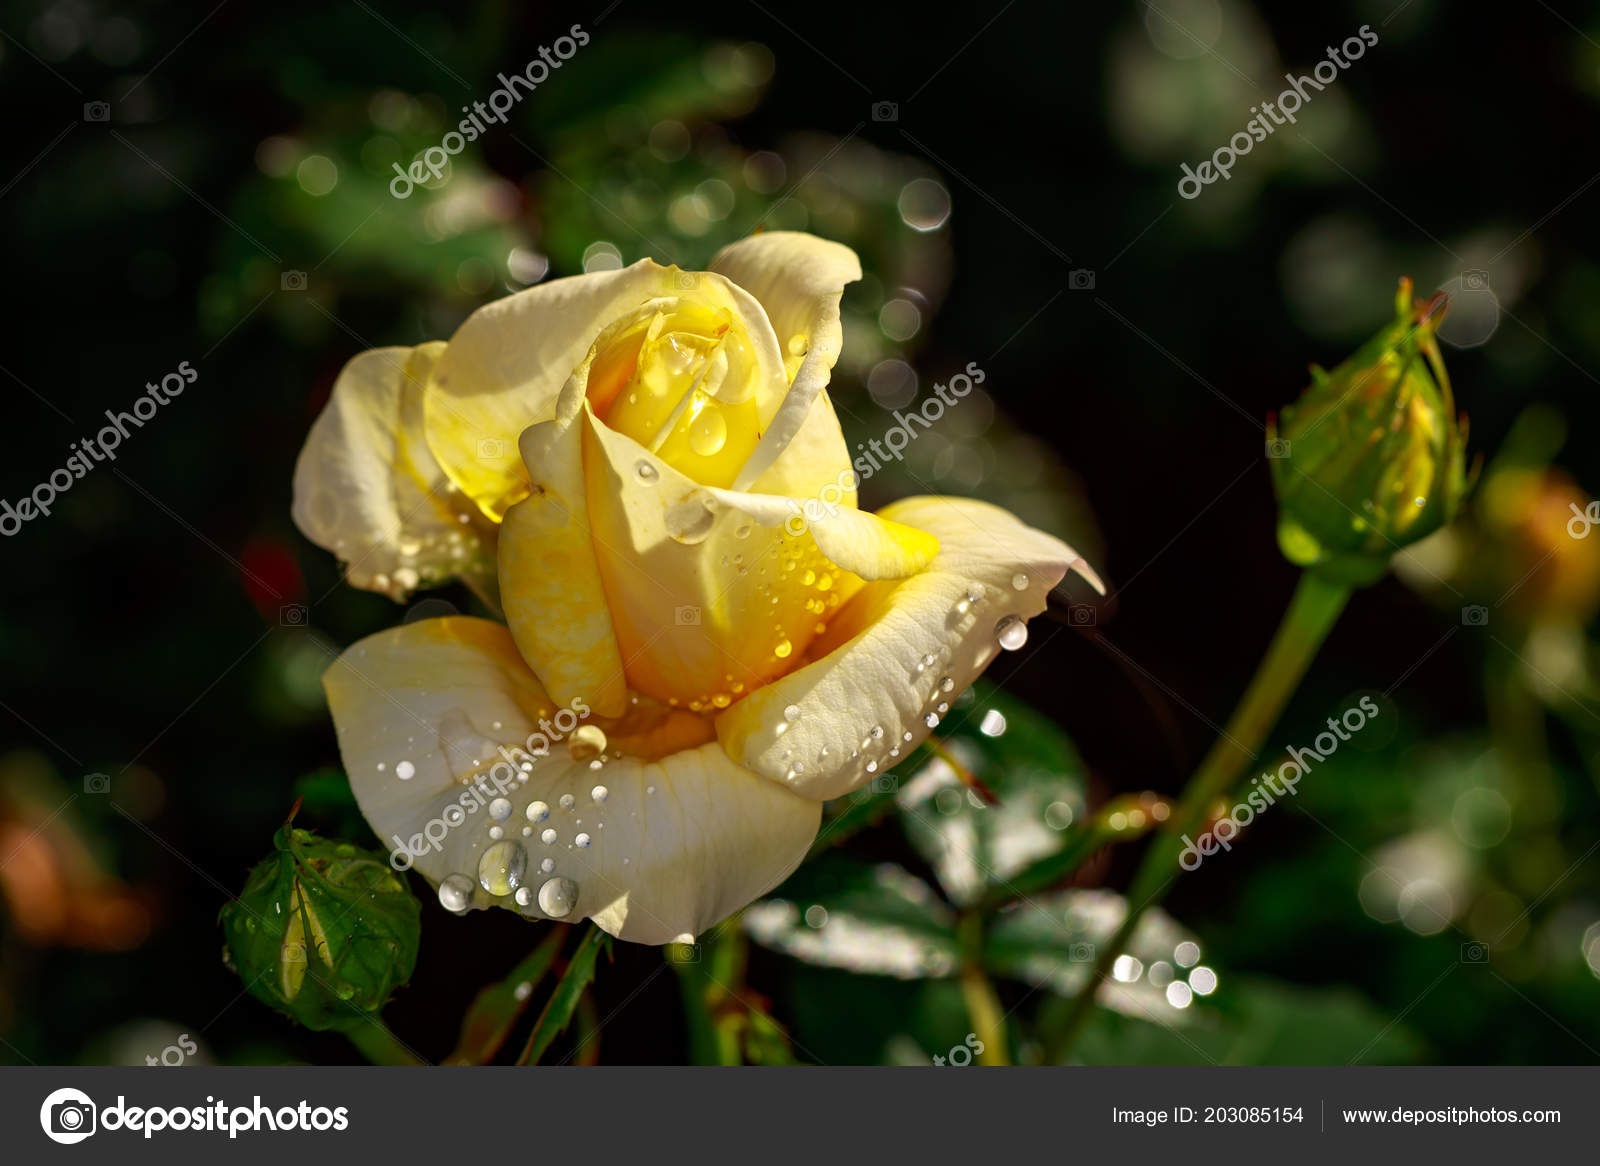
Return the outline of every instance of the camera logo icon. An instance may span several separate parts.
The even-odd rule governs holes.
[[[1096,947],[1093,943],[1081,942],[1070,945],[1068,958],[1070,962],[1079,963],[1093,963],[1096,958]]]
[[[1485,626],[1488,622],[1489,613],[1487,607],[1480,605],[1467,605],[1462,608],[1462,623],[1466,626]]]
[[[692,943],[685,943],[678,942],[665,945],[666,957],[669,962],[677,964],[698,964],[701,960],[701,946],[698,942]]]
[[[512,444],[507,440],[499,438],[485,438],[479,440],[477,448],[477,455],[480,460],[501,460],[512,455]]]
[[[82,1141],[97,1131],[97,1106],[85,1093],[73,1088],[63,1088],[54,1091],[45,1098],[40,1111],[40,1121],[45,1134],[55,1142],[63,1144],[74,1144]]]
[[[1068,290],[1094,290],[1096,286],[1096,272],[1091,269],[1073,269],[1068,274]]]
[[[1266,454],[1268,458],[1281,459],[1291,457],[1291,444],[1289,440],[1281,438],[1273,438],[1266,443]]]
[[[302,292],[307,289],[308,279],[307,274],[300,270],[292,269],[281,272],[280,283],[281,290],[287,292]]]
[[[887,794],[894,793],[898,787],[898,781],[894,773],[885,773],[875,776],[871,783],[871,788],[875,794]]]
[[[1462,943],[1460,949],[1460,963],[1464,965],[1486,965],[1489,961],[1489,951],[1487,945],[1479,942]]]
[[[676,626],[698,626],[701,622],[701,610],[698,606],[686,605],[676,606],[674,613],[675,622]]]
[[[1084,604],[1070,605],[1068,612],[1069,621],[1072,626],[1084,627],[1097,625],[1097,609],[1090,605]]]
[[[84,781],[84,789],[87,794],[103,794],[109,792],[110,784],[110,776],[104,773],[93,773],[86,775]]]
[[[680,290],[692,290],[698,285],[697,273],[679,270],[675,276],[675,285]]]
[[[86,122],[110,122],[110,104],[104,101],[85,102],[83,117]]]
[[[1463,288],[1467,290],[1488,290],[1490,285],[1490,276],[1486,270],[1478,269],[1470,269],[1462,272],[1461,277]]]
[[[308,621],[308,609],[302,604],[289,604],[281,607],[279,619],[281,625],[287,627],[298,627],[305,626]]]
[[[871,109],[871,118],[874,122],[889,123],[898,121],[898,103],[886,101],[879,101],[872,104]]]

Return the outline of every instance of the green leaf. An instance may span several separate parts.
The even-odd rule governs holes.
[[[592,924],[578,945],[538,1020],[517,1063],[523,1065],[537,1064],[552,1043],[569,1025],[583,995],[594,979],[598,954],[603,947],[609,947],[609,937]]]
[[[966,784],[948,759],[922,750],[913,758],[914,768],[900,786],[898,802],[908,840],[929,861],[948,897],[959,906],[972,905],[1034,863],[1060,852],[1073,843],[1072,823],[1085,817],[1085,768],[1070,741],[1051,721],[988,683],[979,683],[959,700],[937,730],[950,756],[999,799],[993,806]]]
[[[442,1064],[479,1065],[489,1063],[498,1052],[512,1028],[525,1011],[533,989],[545,976],[565,942],[569,931],[558,925],[504,980],[484,988],[477,995],[464,1018],[456,1048]]]
[[[941,978],[955,973],[959,954],[953,913],[927,884],[893,863],[871,866],[840,856],[826,856],[804,866],[779,889],[779,896],[747,907],[741,922],[754,941],[807,963],[905,979]]]
[[[1099,950],[1113,938],[1126,913],[1126,900],[1112,892],[1100,890],[1071,890],[1026,900],[1001,914],[988,929],[983,952],[984,965],[995,975],[1020,980],[1067,997],[1075,995],[1091,976]],[[1166,983],[1185,976],[1178,964],[1178,945],[1194,944],[1194,959],[1200,952],[1194,936],[1161,910],[1151,909],[1142,916],[1122,961],[1096,997],[1102,1007],[1144,1018],[1182,1023],[1182,1010],[1167,1002]]]
[[[1304,988],[1263,980],[1224,981],[1216,997],[1189,1009],[1191,1023],[1176,1029],[1099,1011],[1083,1033],[1075,1058],[1086,1064],[1129,1065],[1159,1064],[1226,1065],[1314,1065],[1358,1063],[1365,1065],[1415,1063],[1426,1053],[1415,1033],[1381,1012],[1359,992],[1346,988]]]

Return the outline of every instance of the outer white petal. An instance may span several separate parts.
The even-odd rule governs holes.
[[[824,392],[843,344],[839,305],[843,288],[863,275],[857,256],[846,246],[803,233],[776,231],[755,235],[726,246],[713,258],[709,269],[725,275],[754,295],[765,310],[780,343],[788,353],[792,341],[803,345],[804,357],[794,375],[792,387],[747,464],[732,484],[735,490],[805,497],[823,485],[807,476],[811,468],[826,467],[825,481],[850,464],[836,418]]]
[[[990,504],[963,498],[915,497],[887,506],[879,516],[936,536],[940,551],[924,571],[909,578],[866,584],[833,618],[808,654],[808,664],[756,691],[718,716],[719,739],[737,762],[810,798],[827,799],[844,795],[891,766],[928,735],[950,701],[982,672],[1000,650],[997,633],[1003,621],[1028,618],[1044,610],[1049,592],[1081,559],[1070,547]]]
[[[416,587],[459,574],[481,590],[494,585],[494,530],[449,483],[422,439],[421,389],[443,344],[429,344],[412,348],[394,347],[369,350],[352,359],[339,374],[328,403],[312,427],[295,467],[292,515],[306,537],[339,556],[353,585],[402,600]]]
[[[801,861],[820,821],[820,807],[732,764],[702,719],[683,712],[637,709],[623,722],[589,718],[610,740],[600,769],[561,740],[544,756],[507,763],[496,746],[525,747],[541,716],[554,727],[558,711],[523,663],[506,629],[489,621],[454,617],[416,622],[369,637],[347,650],[324,677],[345,764],[361,809],[386,846],[416,850],[415,868],[436,885],[456,872],[470,879],[470,907],[504,906],[530,918],[590,919],[620,939],[655,944],[698,934],[781,882]],[[506,841],[522,849],[529,904],[518,904],[514,894],[492,894],[480,881],[480,864],[489,848]],[[540,905],[539,890],[561,878],[576,884],[572,909],[554,914]],[[532,823],[526,809],[537,800],[549,806],[548,818]],[[447,810],[459,825],[430,833],[430,821],[445,825]],[[491,856],[486,870],[503,875],[505,867]],[[508,808],[491,804],[504,795]]]

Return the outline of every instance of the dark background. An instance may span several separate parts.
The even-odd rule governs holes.
[[[1391,687],[1400,737],[1348,766],[1171,900],[1222,970],[1356,993],[1383,1019],[1404,1014],[1416,1061],[1588,1062],[1600,1043],[1599,986],[1579,939],[1596,918],[1596,712],[1580,680],[1541,686],[1531,668],[1551,636],[1587,659],[1592,545],[1561,537],[1567,481],[1593,482],[1600,274],[1594,263],[1600,10],[1595,4],[1166,4],[1194,51],[1140,5],[642,5],[479,4],[116,5],[72,1],[0,5],[0,93],[11,129],[0,152],[0,207],[11,259],[1,384],[11,448],[0,469],[0,497],[15,500],[66,460],[68,445],[186,359],[200,380],[39,519],[5,541],[3,776],[11,860],[76,871],[63,891],[42,874],[0,871],[0,1059],[43,1063],[127,1058],[133,1021],[199,1034],[216,1060],[351,1060],[342,1037],[304,1033],[248,997],[220,960],[216,911],[263,855],[303,776],[339,763],[316,679],[330,651],[398,620],[388,600],[340,586],[336,562],[299,536],[288,516],[292,462],[341,364],[366,346],[443,338],[475,305],[504,292],[509,247],[548,256],[551,276],[575,273],[591,240],[694,266],[783,197],[739,190],[739,210],[704,236],[614,210],[611,181],[642,170],[669,192],[674,170],[618,126],[674,108],[697,142],[785,156],[788,192],[809,165],[935,177],[954,203],[947,225],[918,236],[870,189],[853,228],[882,289],[917,271],[924,328],[898,352],[930,383],[976,360],[1010,436],[972,435],[979,472],[872,482],[869,504],[924,486],[996,497],[1078,542],[1113,587],[1092,630],[1036,622],[1031,643],[990,675],[1063,726],[1087,761],[1095,794],[1178,790],[1248,680],[1297,574],[1278,552],[1260,420],[1295,397],[1311,361],[1332,366],[1386,319],[1396,279],[1409,273],[1424,292],[1485,268],[1504,311],[1487,345],[1444,349],[1475,453],[1493,457],[1531,406],[1538,435],[1515,447],[1538,478],[1496,522],[1474,517],[1471,561],[1443,592],[1387,579],[1357,596],[1272,740],[1304,744],[1349,692]],[[452,196],[497,176],[481,226],[438,240],[418,223],[435,191],[391,201],[378,165],[353,189],[373,94],[435,95],[434,116],[487,93],[576,20],[594,39],[568,67],[463,158]],[[1444,784],[1484,763],[1517,813],[1505,839],[1474,850],[1456,928],[1428,935],[1365,914],[1355,891],[1374,851],[1413,832],[1451,827]],[[425,894],[424,941],[416,978],[385,1016],[410,1044],[434,1057],[448,1050],[464,1005],[531,945],[528,926],[499,911],[451,920]],[[1248,108],[1366,23],[1382,38],[1306,114],[1304,142],[1272,142],[1192,203],[1176,197],[1179,161],[1197,162],[1249,119]],[[654,951],[622,945],[597,988],[606,1061],[682,1060],[676,990]],[[771,81],[719,104],[677,77],[714,44],[770,49]],[[277,134],[340,159],[341,189],[321,197],[263,169],[261,143]],[[1522,777],[1490,711],[1517,684],[1543,744],[1537,777]],[[1491,975],[1459,970],[1429,989],[1464,940],[1518,915],[1498,894],[1529,910]],[[835,393],[852,438],[878,434],[890,419],[846,358]],[[802,982],[783,958],[758,953],[750,982],[787,1019]],[[1535,580],[1482,629],[1459,625],[1462,602],[1493,603],[1530,570]],[[1120,886],[1138,849],[1123,847],[1083,878]],[[1013,481],[1012,439],[1060,464]],[[358,838],[359,823],[312,806],[309,824]],[[829,190],[793,194],[827,235]],[[905,856],[896,839],[872,837],[860,852]],[[1555,808],[1521,814],[1536,779]],[[877,301],[856,289],[845,300],[869,321]],[[305,293],[282,290],[285,269],[309,272]],[[83,104],[104,99],[110,122],[84,121]],[[88,773],[110,775],[110,796],[85,790]],[[898,102],[898,121],[873,121],[877,101]],[[1069,287],[1071,269],[1094,271],[1094,289]],[[414,149],[439,135],[413,122]]]

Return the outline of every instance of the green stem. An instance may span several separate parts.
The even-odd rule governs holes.
[[[418,1066],[428,1064],[399,1041],[376,1016],[349,1024],[341,1030],[371,1064],[383,1066]]]
[[[1179,871],[1176,864],[1184,848],[1181,838],[1204,822],[1213,804],[1230,789],[1246,766],[1258,757],[1263,743],[1352,593],[1348,587],[1308,572],[1303,574],[1277,631],[1250,684],[1220,737],[1216,740],[1189,781],[1174,812],[1148,848],[1127,896],[1128,911],[1112,941],[1099,950],[1092,974],[1079,991],[1059,1028],[1046,1036],[1046,1064],[1061,1063],[1091,1016],[1095,996],[1117,955],[1125,950],[1144,911],[1162,899]]]
[[[977,913],[964,916],[959,925],[959,934],[963,953],[960,986],[974,1034],[982,1042],[983,1050],[976,1058],[983,1065],[1006,1065],[1010,1063],[1007,1050],[1005,1012],[993,985],[978,960],[982,947],[982,919]]]

